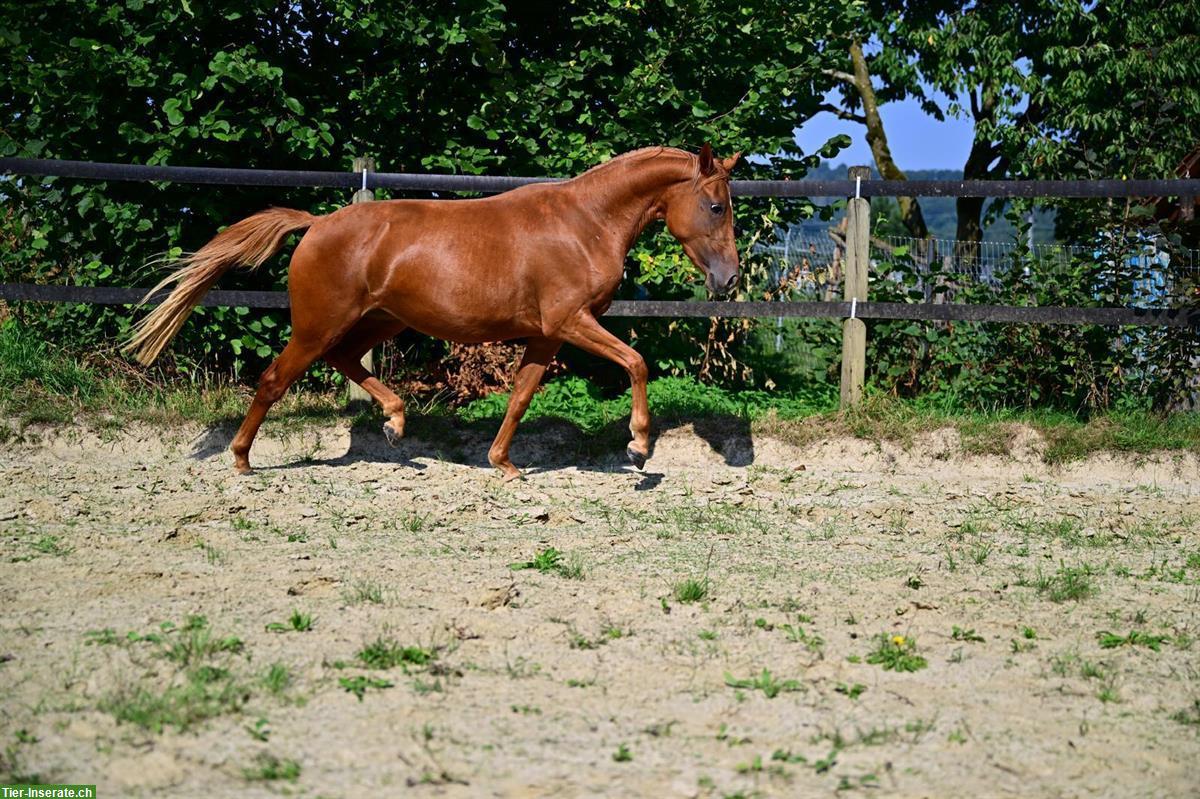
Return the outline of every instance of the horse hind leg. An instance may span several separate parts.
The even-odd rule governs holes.
[[[357,323],[342,339],[324,355],[325,361],[361,387],[380,405],[388,419],[383,426],[383,431],[389,443],[393,445],[404,435],[405,423],[405,405],[402,399],[362,365],[361,360],[364,354],[379,344],[392,338],[408,327],[403,323],[391,318],[381,319],[364,318]]]
[[[236,472],[246,474],[251,471],[248,455],[253,441],[269,409],[285,394],[287,390],[323,352],[327,345],[323,340],[293,336],[279,356],[274,360],[261,377],[257,391],[249,409],[231,444]]]

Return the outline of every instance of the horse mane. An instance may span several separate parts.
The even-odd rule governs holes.
[[[683,158],[690,162],[693,172],[692,177],[694,188],[717,179],[724,179],[728,177],[728,173],[715,161],[716,169],[713,174],[702,180],[699,167],[699,160],[698,156],[682,149],[660,145],[640,148],[613,157],[594,166],[577,176],[579,178],[606,171],[611,167],[633,161],[663,156],[669,156]]]

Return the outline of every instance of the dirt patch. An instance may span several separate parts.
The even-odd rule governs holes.
[[[624,469],[620,448],[579,463],[579,438],[552,427],[520,435],[513,458],[531,468],[525,481],[506,485],[481,464],[488,443],[469,434],[389,448],[374,434],[335,428],[259,441],[255,475],[236,477],[222,448],[223,431],[137,429],[115,436],[51,433],[0,453],[0,604],[0,778],[100,784],[104,795],[342,795],[360,789],[419,795],[797,796],[852,790],[907,796],[1003,795],[1112,796],[1189,794],[1200,744],[1200,487],[1195,456],[1099,457],[1057,469],[1042,463],[1037,435],[1016,429],[1017,456],[965,455],[956,433],[936,433],[908,448],[844,438],[799,448],[739,430],[677,428],[660,437],[645,473]]]

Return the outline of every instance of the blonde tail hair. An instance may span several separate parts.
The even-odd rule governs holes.
[[[200,300],[226,271],[240,265],[257,268],[281,248],[286,237],[291,233],[310,226],[319,218],[304,211],[281,208],[271,208],[235,223],[220,233],[198,251],[187,254],[175,261],[179,267],[146,294],[141,305],[170,285],[176,285],[166,299],[133,327],[132,336],[122,351],[132,352],[137,361],[146,366],[152,364],[177,333]]]

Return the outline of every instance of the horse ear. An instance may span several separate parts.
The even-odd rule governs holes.
[[[705,176],[713,174],[714,170],[714,159],[712,149],[710,143],[706,142],[702,147],[699,154],[699,163],[700,173]]]
[[[730,172],[743,154],[740,151],[735,153],[730,158],[721,159],[721,165],[726,172]]]

